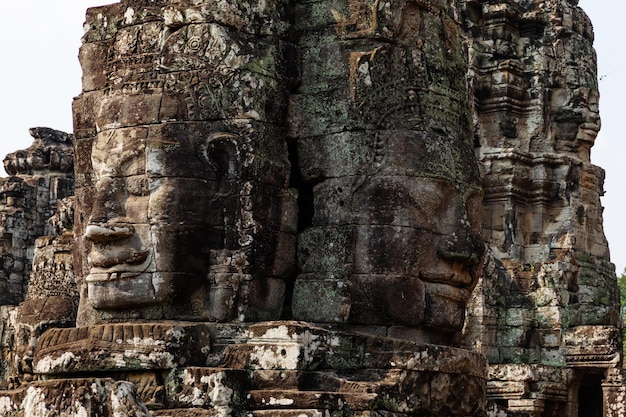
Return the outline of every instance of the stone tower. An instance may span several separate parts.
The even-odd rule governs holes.
[[[598,88],[592,26],[586,15],[573,1],[521,2],[499,2],[467,1],[465,13],[468,30],[474,35],[470,54],[475,108],[476,151],[479,157],[485,192],[483,230],[489,249],[487,265],[469,307],[465,341],[487,356],[489,365],[488,397],[509,408],[535,416],[554,415],[602,415],[602,404],[606,405],[604,415],[618,415],[607,405],[616,403],[621,377],[619,298],[614,271],[603,230],[600,197],[603,192],[604,170],[590,163],[590,151],[600,126],[598,107]]]
[[[49,327],[74,325],[77,300],[72,270],[72,234],[66,235],[62,244],[53,237],[41,239],[40,236],[60,236],[72,229],[71,197],[74,193],[73,168],[73,136],[57,130],[40,127],[29,129],[34,143],[27,149],[17,151],[6,156],[4,165],[9,177],[0,179],[0,228],[2,232],[2,247],[0,258],[0,387],[6,388],[17,375],[33,372],[21,359],[25,357],[32,359],[32,344],[40,334]],[[17,307],[21,302],[25,307]]]
[[[34,242],[37,237],[54,233],[48,220],[55,212],[58,200],[73,195],[73,135],[47,128],[34,128],[29,131],[34,143],[27,149],[8,154],[4,160],[5,171],[11,176],[0,181],[0,221],[2,249],[0,256],[2,266],[0,270],[0,305],[15,305],[24,300],[33,259]]]

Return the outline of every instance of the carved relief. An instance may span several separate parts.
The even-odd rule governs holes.
[[[71,235],[40,240],[25,303],[0,309],[0,385],[15,389],[0,392],[0,413],[59,412],[73,414],[164,416],[418,415],[477,417],[484,413],[577,416],[577,400],[588,384],[596,384],[608,404],[622,395],[616,288],[601,225],[600,195],[603,172],[589,163],[589,150],[599,127],[590,25],[573,1],[507,2],[404,0],[280,1],[126,0],[89,10],[81,55],[83,91],[74,104],[76,143],[76,259],[69,266]],[[46,187],[32,188],[30,174],[47,170],[64,179],[74,164],[68,158],[71,139],[57,133],[50,149],[51,130],[37,129],[33,134],[44,146],[11,155],[6,164],[19,175],[0,187],[4,213],[18,213],[38,195],[57,196],[60,183],[37,178]],[[24,232],[6,227],[1,243],[0,291],[8,280],[2,275],[21,261],[3,255],[28,249]],[[72,204],[64,200],[46,230],[62,233],[71,228]],[[490,359],[489,369],[481,354],[454,347],[464,341]],[[499,402],[487,410],[485,399]]]
[[[443,19],[451,21],[452,7],[427,3],[402,2],[395,4],[377,3],[376,25],[362,23],[371,21],[363,2],[358,9],[352,2],[350,19],[340,16],[331,7],[331,13],[340,26],[324,58],[328,62],[345,62],[344,80],[333,78],[333,95],[351,99],[331,117],[311,110],[319,95],[307,91],[324,91],[326,73],[303,80],[302,95],[294,98],[303,104],[293,116],[293,136],[309,150],[309,143],[318,142],[314,150],[323,155],[336,154],[335,147],[348,147],[364,159],[347,168],[315,165],[317,159],[300,153],[299,167],[305,172],[316,172],[315,177],[304,180],[314,182],[311,224],[302,232],[298,250],[299,274],[294,289],[294,317],[321,322],[343,322],[357,326],[385,326],[394,336],[438,343],[453,343],[463,323],[465,303],[478,276],[483,251],[478,229],[481,195],[476,166],[470,163],[472,156],[467,95],[464,83],[466,69],[458,32],[439,27]],[[303,61],[303,73],[318,71],[316,57]],[[337,146],[331,138],[347,130],[351,133]],[[447,35],[459,46],[452,53],[445,45]],[[344,29],[358,22],[363,25],[350,32]],[[459,216],[467,220],[462,224],[451,220]]]
[[[285,268],[274,253],[276,243],[288,252],[296,237],[285,225],[296,213],[290,208],[286,214],[266,210],[269,205],[287,206],[290,193],[286,192],[289,170],[287,147],[277,123],[281,117],[281,100],[286,90],[278,81],[287,79],[281,66],[284,49],[277,38],[258,38],[220,22],[234,16],[196,4],[170,5],[158,19],[148,18],[156,9],[127,5],[124,22],[108,45],[104,67],[107,82],[97,91],[87,93],[74,104],[84,121],[96,123],[96,135],[82,137],[79,175],[88,180],[78,199],[84,210],[84,224],[80,224],[86,279],[81,305],[83,324],[139,318],[184,318],[196,320],[242,320],[262,313],[274,318],[280,316]],[[235,277],[247,277],[241,282],[223,281],[210,273],[216,253],[230,253],[228,257],[244,259]],[[236,13],[242,19],[248,11],[272,20],[281,7],[256,5]],[[83,62],[89,62],[95,50],[90,43],[85,44]],[[228,285],[234,293],[220,296],[213,286]],[[99,107],[87,108],[91,95],[101,95]],[[271,302],[255,292],[268,287]],[[93,24],[101,25],[105,22],[98,17]],[[94,132],[87,124],[83,132]],[[275,21],[277,31],[283,22]],[[249,280],[261,280],[251,286]],[[106,11],[116,13],[114,6]]]
[[[348,5],[349,15],[345,16],[339,11],[331,8],[331,12],[336,22],[336,29],[338,36],[350,39],[372,36],[378,28],[378,16],[379,0],[375,0],[371,5],[369,0],[351,0]]]

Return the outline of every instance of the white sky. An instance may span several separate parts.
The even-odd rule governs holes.
[[[86,8],[111,3],[115,0],[26,0],[10,1],[4,0],[2,7],[2,23],[0,27],[0,40],[3,58],[0,65],[0,161],[8,153],[28,147],[32,141],[28,133],[29,127],[44,126],[72,132],[71,107],[72,98],[80,93],[81,73],[77,58]],[[626,143],[622,138],[626,117],[622,111],[626,95],[626,51],[624,47],[626,28],[622,18],[626,15],[626,0],[580,0],[580,5],[590,16],[594,23],[599,65],[601,101],[600,106],[603,127],[592,151],[592,161],[606,170],[604,226],[611,250],[611,259],[616,265],[617,272],[621,273],[626,265],[626,221],[622,221],[622,215],[626,216]]]
[[[626,102],[626,51],[623,46],[626,38],[626,26],[622,18],[626,15],[626,0],[580,0],[579,4],[591,18],[594,25],[595,37],[595,46],[598,56],[598,72],[600,79],[600,112],[602,120],[602,128],[591,153],[593,163],[605,169],[606,173],[605,187],[606,193],[602,200],[604,211],[604,229],[608,239],[611,252],[611,260],[616,266],[617,273],[620,274],[626,266],[626,123],[626,114],[623,110]]]

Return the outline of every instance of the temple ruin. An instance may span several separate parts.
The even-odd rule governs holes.
[[[601,124],[592,24],[575,0],[305,0],[289,1],[122,0],[118,3],[88,9],[80,54],[83,88],[73,105],[74,133],[32,128],[33,146],[5,157],[6,178],[0,180],[1,267],[0,272],[0,416],[275,417],[514,417],[625,417],[619,294],[602,223],[603,170],[590,162],[591,149]]]

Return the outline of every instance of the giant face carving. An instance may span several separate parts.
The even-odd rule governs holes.
[[[93,142],[91,156],[96,194],[83,236],[91,245],[87,256],[88,274],[86,278],[89,303],[98,310],[140,310],[146,306],[157,305],[165,311],[153,314],[163,317],[209,317],[207,276],[212,257],[227,244],[229,231],[235,220],[229,218],[236,210],[237,194],[226,184],[234,179],[236,169],[233,157],[236,146],[235,136],[226,133],[205,135],[186,124],[164,124],[159,127],[118,129],[98,134]]]
[[[480,235],[480,208],[482,193],[476,184],[462,189],[448,179],[423,177],[381,177],[373,180],[363,193],[376,202],[364,214],[370,224],[358,224],[356,231],[355,269],[351,284],[355,292],[351,309],[355,322],[376,322],[381,320],[404,326],[429,328],[447,332],[458,331],[463,325],[466,303],[478,277],[483,250]]]
[[[157,6],[151,2],[135,2],[120,26],[110,26],[126,3],[91,10],[87,17],[89,30],[79,56],[84,70],[83,92],[73,105],[76,137],[79,217],[77,223],[82,235],[78,240],[82,273],[80,325],[133,319],[248,320],[274,319],[280,317],[285,288],[284,278],[293,269],[295,246],[295,197],[287,189],[290,170],[283,125],[287,75],[283,63],[284,48],[277,45],[282,23],[280,4],[253,10],[213,7],[206,1],[191,5],[164,1]]]
[[[446,136],[405,131],[379,133],[378,138],[387,145],[379,151],[378,163],[364,169],[361,175],[329,178],[315,186],[313,225],[302,234],[299,247],[299,261],[302,272],[296,285],[296,313],[298,318],[323,321],[343,321],[354,325],[395,326],[396,331],[404,327],[400,336],[438,343],[450,343],[449,337],[460,331],[463,325],[466,303],[479,276],[484,247],[481,236],[482,194],[477,167],[473,162],[472,148],[464,141],[455,138],[453,132]],[[319,297],[331,289],[341,296]],[[319,303],[333,307],[323,311]],[[336,316],[324,315],[321,311],[329,312]],[[351,142],[368,143],[352,138]],[[328,151],[320,144],[322,154]]]
[[[169,318],[264,320],[280,317],[286,278],[294,271],[295,230],[299,230],[299,273],[292,298],[293,318],[321,322],[343,321],[351,324],[456,331],[462,326],[464,304],[476,280],[481,248],[473,207],[480,198],[476,161],[471,150],[469,103],[465,81],[467,66],[452,5],[398,1],[383,11],[364,2],[360,7],[338,10],[325,3],[336,38],[323,45],[298,44],[303,68],[286,65],[291,47],[246,35],[229,24],[205,23],[178,21],[150,22],[120,27],[107,50],[101,43],[84,49],[86,67],[93,66],[93,83],[101,82],[96,61],[114,52],[125,59],[105,63],[107,78],[96,95],[86,92],[81,103],[90,110],[74,119],[95,122],[84,129],[85,141],[91,141],[89,167],[79,164],[86,177],[93,171],[94,204],[83,198],[86,286],[83,297],[103,315],[98,319]],[[286,186],[300,186],[300,223],[292,222],[294,211]],[[262,312],[245,315],[219,305],[252,304]],[[299,153],[290,172],[285,133]],[[222,131],[237,132],[243,143],[228,135],[210,135]],[[163,42],[147,42],[162,32]]]
[[[294,314],[298,319],[327,322],[341,322],[393,336],[434,343],[452,343],[463,327],[465,305],[478,278],[484,248],[481,237],[481,191],[478,167],[473,149],[470,107],[471,99],[467,94],[467,58],[453,3],[395,1],[379,9],[367,2],[356,1],[365,7],[346,9],[345,14],[332,8],[336,38],[304,50],[303,73],[316,75],[303,79],[304,91],[327,91],[331,85],[342,93],[332,90],[332,96],[344,99],[323,101],[313,92],[307,99],[295,100],[304,110],[297,127],[299,161],[304,181],[312,186],[313,200],[308,209],[311,214],[310,226],[299,236],[298,251],[299,275],[294,288]],[[326,113],[316,110],[328,106]]]

